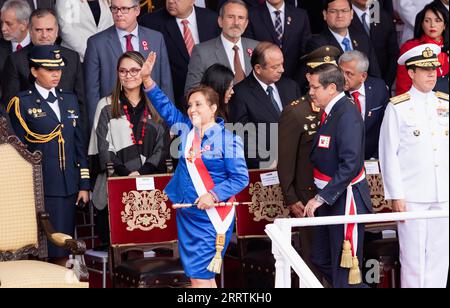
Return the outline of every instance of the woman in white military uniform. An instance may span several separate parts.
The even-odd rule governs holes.
[[[380,141],[380,159],[386,199],[393,200],[393,209],[397,212],[406,212],[436,210],[449,210],[449,107],[448,94],[432,91],[436,83],[437,75],[436,68],[440,66],[437,56],[441,49],[435,44],[423,44],[412,49],[399,58],[398,64],[407,66],[408,72],[413,84],[409,92],[391,99],[391,103],[387,107],[381,130]],[[398,229],[400,245],[401,285],[405,288],[413,288],[446,287],[449,263],[449,218],[444,219],[412,220],[398,223]]]

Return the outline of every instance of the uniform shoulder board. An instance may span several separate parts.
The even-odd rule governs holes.
[[[440,99],[447,101],[449,101],[449,94],[442,92],[438,91],[437,93],[436,91],[436,96]]]
[[[298,106],[296,105],[300,104],[300,100],[296,100],[294,101],[289,105],[294,106]]]
[[[410,95],[409,93],[405,93],[391,98],[390,101],[392,104],[396,105],[400,103],[404,102],[408,100],[410,100]]]

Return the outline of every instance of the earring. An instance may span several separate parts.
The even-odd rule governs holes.
[[[123,86],[124,85],[120,84],[120,89],[121,93],[123,90]]]

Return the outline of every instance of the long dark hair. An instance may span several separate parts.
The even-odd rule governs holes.
[[[132,60],[136,62],[141,68],[145,62],[144,58],[139,52],[133,51],[128,51],[123,54],[118,60],[116,70],[116,82],[115,87],[111,96],[112,101],[111,103],[111,107],[112,118],[118,119],[122,116],[120,103],[120,99],[121,95],[126,97],[125,92],[122,88],[118,72],[122,61],[127,58]],[[162,123],[162,119],[148,98],[144,90],[143,84],[141,85],[140,92],[140,98],[145,100],[146,108],[148,108],[149,114],[153,120],[157,123]]]
[[[225,103],[225,96],[226,92],[229,88],[234,78],[233,72],[227,67],[223,65],[219,64],[214,64],[207,69],[201,81],[202,85],[210,87],[216,91],[219,97],[218,112],[218,116],[223,118],[226,122],[228,119],[228,104]]]
[[[417,15],[415,20],[414,37],[415,39],[419,39],[424,35],[424,31],[422,25],[425,19],[426,12],[431,11],[438,17],[442,16],[443,21],[445,25],[444,32],[443,30],[442,36],[444,41],[443,44],[442,52],[447,52],[449,47],[449,34],[448,13],[445,8],[439,5],[435,2],[431,2],[424,7]]]

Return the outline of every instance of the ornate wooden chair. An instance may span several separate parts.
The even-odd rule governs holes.
[[[228,264],[231,261],[237,261],[240,268],[241,278],[240,276],[241,283],[240,287],[263,287],[265,288],[274,286],[274,270],[275,260],[271,251],[272,247],[270,240],[264,231],[266,225],[273,222],[276,218],[285,218],[289,217],[289,209],[285,207],[280,185],[263,186],[261,179],[261,174],[271,172],[271,170],[249,170],[250,182],[249,186],[236,196],[237,201],[242,202],[253,202],[250,206],[242,205],[236,206],[236,240],[232,241],[227,251]],[[293,233],[294,247],[299,248],[298,233]],[[224,279],[228,280],[226,274]]]
[[[364,245],[364,257],[365,263],[370,260],[377,260],[379,265],[379,279],[378,283],[371,284],[375,287],[397,287],[399,280],[399,271],[400,267],[399,258],[399,246],[398,239],[396,235],[396,222],[380,223],[366,224],[366,229]],[[375,173],[366,175],[371,192],[371,199],[373,207],[375,213],[383,213],[392,211],[392,206],[391,202],[384,199],[384,191],[381,173]],[[383,236],[383,232],[392,235],[388,237]],[[372,161],[373,165],[379,163]]]
[[[108,199],[111,247],[110,252],[110,271],[114,287],[137,287],[141,288],[154,287],[183,287],[189,285],[190,281],[186,276],[181,265],[178,253],[176,218],[176,211],[172,208],[167,196],[159,188],[164,188],[170,180],[171,175],[162,175],[151,178],[133,178],[129,177],[117,178],[108,178]],[[154,184],[150,183],[148,187],[140,187],[140,180],[147,180],[154,181]],[[150,249],[151,256],[146,258]]]
[[[84,242],[74,240],[68,235],[54,232],[49,220],[49,215],[45,214],[41,162],[42,156],[40,152],[30,153],[16,136],[8,136],[6,120],[0,116],[0,288],[31,287],[43,287],[88,288],[88,275],[82,256],[85,250]],[[39,260],[47,257],[47,246],[46,237],[56,245],[70,250],[75,257],[69,262],[71,269],[44,262]]]

